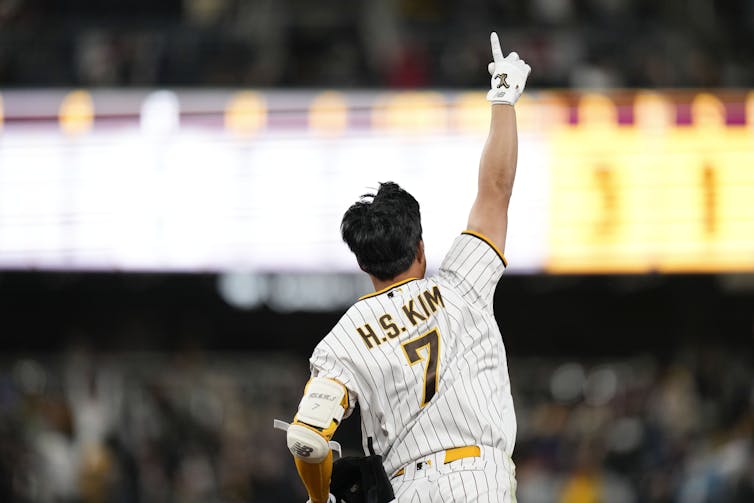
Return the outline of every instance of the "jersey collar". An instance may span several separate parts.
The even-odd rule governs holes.
[[[411,277],[400,281],[386,287],[378,291],[362,296],[357,300],[362,300],[376,296],[387,292],[388,291],[403,285],[409,282],[414,281],[420,279],[415,277]]]

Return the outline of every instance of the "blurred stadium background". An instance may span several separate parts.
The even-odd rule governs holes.
[[[495,308],[507,348],[519,426],[515,455],[521,503],[674,502],[752,502],[754,493],[754,3],[746,1],[559,0],[442,2],[437,0],[322,2],[255,0],[92,1],[6,0],[0,6],[0,501],[29,503],[282,502],[306,500],[281,435],[271,429],[272,417],[290,417],[308,374],[307,356],[352,301],[371,288],[338,238],[339,219],[351,201],[381,181],[394,179],[416,195],[422,205],[430,268],[436,267],[454,236],[463,228],[476,183],[476,166],[487,127],[487,32],[497,28],[506,49],[515,48],[535,68],[518,109],[521,145],[506,254],[512,264],[497,291]],[[336,436],[351,454],[360,450],[359,419],[351,419]]]

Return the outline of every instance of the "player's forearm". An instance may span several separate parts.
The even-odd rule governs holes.
[[[332,454],[330,451],[325,459],[318,463],[308,463],[299,459],[295,459],[295,463],[300,477],[306,488],[311,503],[327,503],[329,496],[329,490],[333,461]]]
[[[468,228],[486,235],[500,250],[504,250],[507,231],[507,211],[512,191],[517,161],[517,138],[515,110],[512,105],[495,103],[492,107],[490,131],[482,153],[478,179],[478,192],[469,216]]]
[[[518,150],[517,128],[515,110],[512,105],[502,104],[491,105],[491,121],[489,134],[482,153],[479,172],[478,191],[488,193],[507,209],[512,191],[516,169]]]

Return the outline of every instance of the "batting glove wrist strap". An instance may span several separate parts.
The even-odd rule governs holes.
[[[328,499],[328,503],[337,503],[337,501],[334,495],[330,494],[329,493]],[[311,499],[310,499],[305,503],[312,503]]]
[[[517,52],[512,52],[504,58],[496,32],[492,32],[490,38],[493,57],[493,62],[489,63],[488,70],[491,76],[491,88],[487,95],[487,100],[494,104],[507,104],[514,105],[524,90],[531,67],[518,57]]]

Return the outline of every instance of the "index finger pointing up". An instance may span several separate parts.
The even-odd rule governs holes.
[[[499,41],[498,36],[496,32],[492,32],[490,36],[491,47],[492,51],[493,59],[496,64],[502,62],[504,58],[502,52]]]

